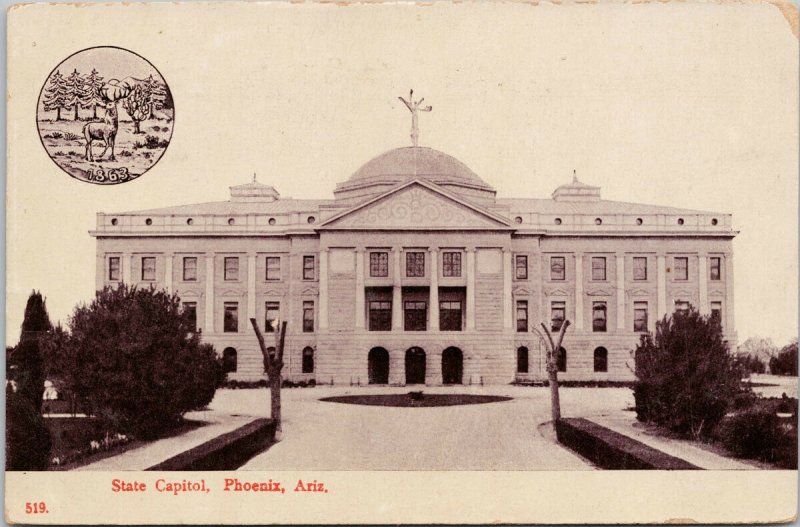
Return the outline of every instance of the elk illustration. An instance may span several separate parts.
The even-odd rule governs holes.
[[[108,102],[106,105],[105,117],[103,122],[91,122],[86,124],[83,129],[83,134],[86,140],[86,153],[85,157],[87,161],[95,161],[92,151],[92,141],[97,140],[103,141],[106,146],[98,158],[102,158],[110,147],[111,153],[109,159],[111,161],[115,161],[114,150],[115,139],[118,131],[118,110],[115,102]]]

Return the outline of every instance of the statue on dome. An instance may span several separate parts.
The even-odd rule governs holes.
[[[412,140],[412,145],[417,148],[418,144],[419,132],[418,121],[418,112],[421,111],[428,112],[432,111],[432,106],[429,105],[424,107],[419,107],[424,100],[424,97],[415,102],[413,99],[413,89],[410,89],[409,100],[406,100],[402,97],[398,97],[408,108],[412,115],[412,124],[410,136]]]

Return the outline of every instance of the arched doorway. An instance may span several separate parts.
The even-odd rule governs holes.
[[[426,355],[423,349],[418,347],[413,347],[406,350],[405,361],[406,384],[425,384],[426,366]]]
[[[381,347],[377,347],[371,349],[368,355],[368,380],[369,384],[388,384],[389,374],[389,354],[387,350]]]
[[[462,384],[463,366],[463,353],[458,347],[447,347],[442,354],[442,380],[443,384]]]
[[[557,370],[560,372],[567,372],[567,351],[565,348],[561,347],[558,354],[557,359]]]
[[[223,371],[226,373],[232,373],[237,371],[238,354],[236,349],[232,347],[224,348],[222,362]]]
[[[606,348],[601,346],[594,350],[594,372],[608,372],[608,352]]]

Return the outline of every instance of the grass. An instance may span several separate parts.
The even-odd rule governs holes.
[[[389,394],[355,395],[328,397],[320,399],[320,401],[372,406],[397,407],[435,407],[480,404],[508,401],[513,399],[511,397],[464,394],[422,394],[422,392],[411,392],[404,394]]]

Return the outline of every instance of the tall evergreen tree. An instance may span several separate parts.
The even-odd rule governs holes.
[[[145,92],[147,96],[149,108],[149,117],[151,120],[154,116],[154,110],[159,110],[163,108],[167,97],[167,93],[166,86],[156,79],[155,79],[152,74],[144,81],[145,87]]]
[[[33,291],[28,299],[22,324],[20,340],[13,354],[12,365],[16,367],[15,375],[18,386],[18,392],[32,403],[38,412],[41,408],[45,376],[42,352],[42,341],[52,326],[46,308],[45,301],[39,291]]]
[[[87,88],[84,82],[83,76],[76,69],[65,79],[66,89],[66,100],[65,104],[67,108],[74,108],[74,120],[79,120],[78,107],[84,104],[87,94]]]
[[[85,90],[84,97],[81,105],[87,108],[93,107],[93,119],[97,119],[97,107],[104,103],[100,90],[104,83],[104,78],[93,68],[90,74],[86,75],[84,79],[85,83]]]
[[[61,113],[61,108],[66,108],[67,94],[67,90],[66,81],[58,70],[50,76],[48,87],[46,87],[43,102],[43,109],[46,111],[56,111],[56,121],[62,120]]]

